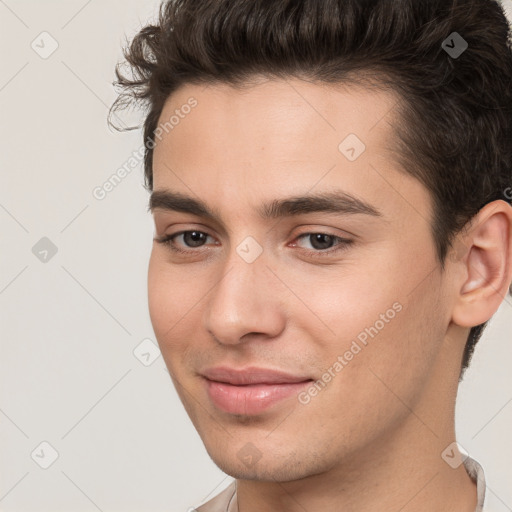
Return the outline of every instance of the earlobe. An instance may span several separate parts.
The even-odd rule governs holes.
[[[467,249],[466,255],[454,265],[461,265],[463,279],[456,284],[459,288],[452,316],[453,322],[460,326],[471,327],[484,323],[491,318],[507,295],[512,277],[512,206],[501,200],[496,200],[483,207],[471,222],[471,226],[464,238],[464,244]]]

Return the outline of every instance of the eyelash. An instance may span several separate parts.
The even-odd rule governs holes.
[[[309,232],[299,235],[296,240],[309,236],[317,234],[325,235],[331,237],[336,241],[340,242],[332,248],[323,250],[303,250],[307,253],[313,254],[314,257],[328,257],[347,249],[353,242],[353,240],[348,239],[333,235],[329,233],[317,232]],[[174,244],[174,238],[187,233],[195,232],[211,236],[207,233],[197,230],[186,230],[153,239],[158,243],[165,245],[172,251],[176,253],[188,255],[195,253],[201,252],[202,246],[194,250],[193,248],[188,250],[180,248]]]

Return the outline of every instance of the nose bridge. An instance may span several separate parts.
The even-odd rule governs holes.
[[[247,237],[237,246],[232,247],[228,258],[225,264],[223,274],[214,286],[210,294],[204,320],[206,328],[221,343],[239,343],[241,338],[247,333],[260,333],[270,336],[276,336],[282,328],[282,318],[275,291],[275,287],[271,287],[270,278],[271,274],[266,267],[267,262],[263,255],[262,248],[253,238]]]

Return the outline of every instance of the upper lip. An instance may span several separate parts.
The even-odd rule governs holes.
[[[257,367],[249,367],[241,369],[229,368],[230,367],[214,367],[203,370],[202,375],[209,380],[237,385],[260,384],[273,384],[294,383],[303,382],[312,379],[310,377],[293,375],[283,371]]]

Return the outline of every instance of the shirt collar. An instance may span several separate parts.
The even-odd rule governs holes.
[[[484,472],[482,467],[477,461],[473,459],[468,455],[463,461],[464,466],[466,470],[472,481],[476,483],[477,489],[477,506],[474,512],[485,512],[484,505],[485,505],[486,483]]]

